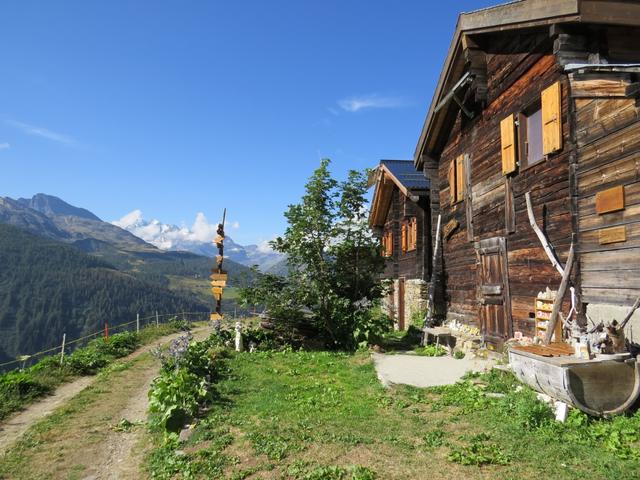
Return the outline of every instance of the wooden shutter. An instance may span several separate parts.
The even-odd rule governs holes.
[[[456,201],[458,202],[464,200],[465,188],[465,170],[464,155],[459,155],[456,160]]]
[[[562,149],[562,110],[561,85],[559,81],[542,91],[541,99],[542,111],[541,110],[542,122],[543,152],[544,156]]]
[[[500,123],[501,142],[502,162],[502,171],[503,175],[508,175],[516,170],[516,153],[515,130],[515,121],[513,113],[505,118]]]
[[[451,160],[449,167],[448,176],[450,195],[450,203],[453,204],[456,202],[456,160]]]
[[[403,222],[401,226],[401,245],[402,253],[406,253],[407,249],[407,223]]]

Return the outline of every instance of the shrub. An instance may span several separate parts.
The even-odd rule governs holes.
[[[415,349],[415,355],[426,356],[437,357],[446,355],[447,351],[442,345],[429,344],[419,348]]]
[[[104,367],[109,363],[109,359],[107,355],[94,346],[88,346],[85,348],[79,349],[75,351],[68,357],[68,364],[75,373],[82,375],[88,375],[95,374],[100,369]]]

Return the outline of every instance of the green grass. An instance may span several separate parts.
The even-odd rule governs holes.
[[[0,375],[0,420],[4,419],[13,412],[21,410],[39,398],[54,391],[56,387],[79,376],[93,374],[111,364],[116,359],[132,353],[138,346],[147,344],[160,337],[173,333],[177,331],[176,325],[170,324],[164,324],[157,327],[153,326],[141,329],[139,334],[127,333],[114,334],[110,337],[110,341],[106,342],[101,338],[93,340],[85,347],[75,350],[72,354],[65,357],[65,362],[61,366],[58,355],[46,357],[31,367],[19,371],[15,371]]]
[[[565,425],[554,422],[549,408],[537,401],[530,389],[514,392],[518,382],[511,375],[498,371],[451,386],[425,390],[401,386],[386,391],[380,386],[368,354],[349,355],[340,353],[287,351],[234,354],[226,363],[226,371],[216,387],[217,400],[186,443],[166,442],[158,434],[156,447],[148,459],[148,467],[154,478],[188,478],[360,479],[455,478],[543,478],[566,479],[591,478],[630,478],[628,473],[640,470],[640,415],[609,420],[592,420],[575,411]],[[502,398],[486,397],[485,391],[507,394]]]

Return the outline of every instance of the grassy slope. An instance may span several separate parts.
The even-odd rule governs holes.
[[[429,478],[555,478],[625,478],[625,473],[639,469],[637,442],[631,459],[624,459],[602,439],[586,442],[583,437],[586,428],[569,426],[541,428],[525,424],[535,417],[527,395],[488,401],[471,383],[439,392],[404,387],[384,390],[379,384],[368,356],[325,353],[238,353],[229,363],[229,375],[216,386],[221,398],[185,445],[169,447],[160,445],[150,459],[150,468],[157,478],[172,478],[176,472],[189,472],[196,478],[284,478],[316,480],[349,479],[354,480],[419,478],[427,474]],[[462,452],[459,458],[472,462],[486,460],[497,464],[465,466],[448,459],[452,452]],[[496,385],[513,392],[511,381],[498,378]],[[633,426],[639,423],[637,419],[621,419]],[[180,448],[187,455],[175,456],[174,448]]]

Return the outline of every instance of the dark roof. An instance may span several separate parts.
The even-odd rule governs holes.
[[[381,160],[381,164],[385,165],[394,177],[405,187],[410,190],[428,190],[430,186],[428,181],[423,172],[416,170],[413,160]]]

